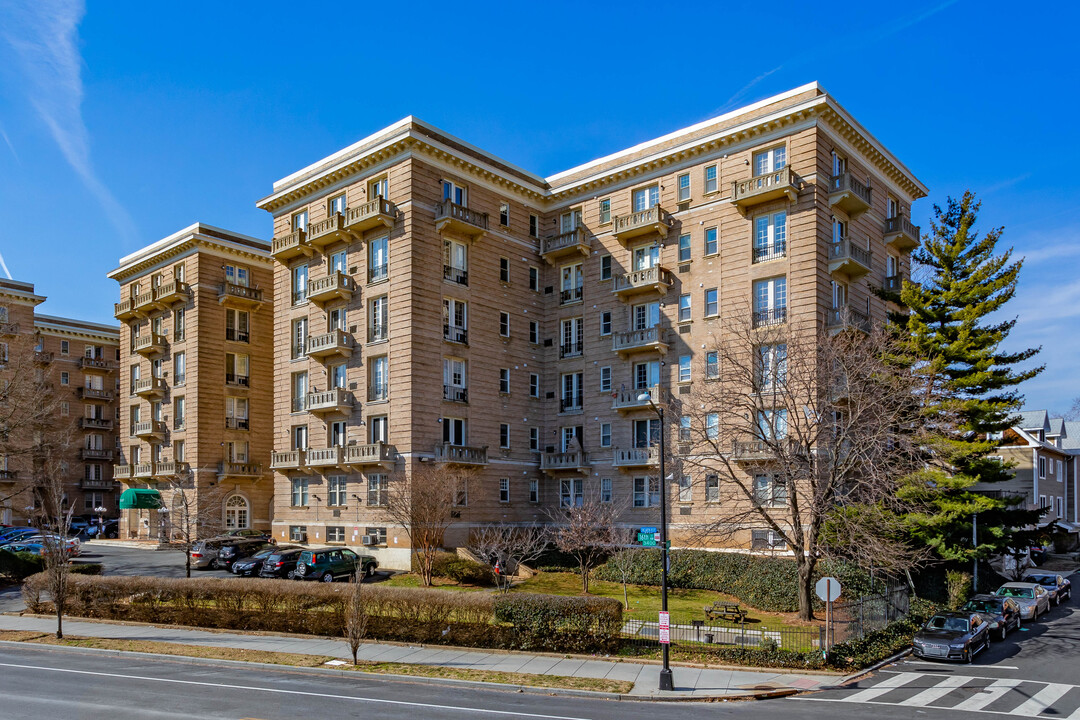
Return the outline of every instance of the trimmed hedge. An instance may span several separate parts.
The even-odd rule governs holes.
[[[515,627],[515,648],[526,650],[546,650],[592,652],[600,650],[611,651],[618,647],[622,625],[622,603],[611,598],[564,596],[524,593],[498,595],[494,605],[495,619]]]
[[[830,650],[828,660],[829,666],[841,669],[857,669],[885,659],[911,646],[914,634],[933,613],[936,609],[935,605],[925,600],[914,599],[911,604],[907,618],[891,623],[881,630],[869,633],[861,638],[834,645]]]
[[[0,548],[0,577],[4,577],[14,581],[21,581],[35,574],[42,572],[45,567],[41,556],[27,552],[14,553]],[[104,567],[99,563],[71,563],[69,567],[69,573],[101,575]]]
[[[699,550],[673,550],[670,555],[669,587],[712,590],[734,596],[751,607],[768,612],[794,612],[798,610],[798,577],[795,562],[791,559]],[[823,561],[817,564],[816,577],[832,575],[840,581],[846,597],[855,597],[870,593],[870,578],[864,571],[844,563]],[[660,553],[640,552],[635,555],[634,566],[628,576],[628,583],[659,586],[661,571]],[[621,583],[622,575],[609,562],[595,570],[594,578]]]

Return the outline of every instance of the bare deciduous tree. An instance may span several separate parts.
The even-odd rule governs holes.
[[[641,554],[650,551],[643,548],[633,548],[625,547],[617,551],[608,559],[608,564],[618,572],[622,583],[624,594],[624,608],[629,610],[628,595],[628,581],[631,571],[638,565]],[[623,546],[630,545],[634,539],[634,531],[630,528],[617,528],[613,536],[616,544]]]
[[[369,616],[369,611],[365,597],[364,573],[359,569],[353,576],[345,606],[345,636],[350,649],[354,666],[358,664],[358,651],[361,644],[366,635]]]
[[[433,568],[437,551],[443,545],[445,532],[453,519],[454,506],[459,505],[459,496],[465,489],[471,470],[446,463],[414,465],[411,473],[401,471],[389,480],[385,512],[390,519],[404,528],[409,537],[411,548],[424,585],[432,585]]]
[[[900,534],[879,523],[897,512],[896,480],[917,467],[914,385],[910,372],[890,360],[897,352],[895,340],[883,329],[864,327],[853,317],[837,318],[844,329],[833,333],[784,324],[771,324],[749,314],[732,322],[714,344],[715,358],[688,399],[673,408],[680,417],[679,453],[683,471],[695,470],[694,485],[704,485],[709,515],[699,529],[700,541],[750,536],[752,549],[790,549],[798,568],[800,618],[812,620],[813,577],[818,560],[856,546],[862,557],[885,559],[897,569],[916,561],[916,555]]]
[[[508,592],[521,565],[527,564],[541,555],[548,545],[548,534],[545,528],[533,525],[527,526],[515,526],[503,523],[481,527],[472,531],[468,546],[469,550],[482,560],[494,564],[498,570],[495,577],[499,589],[503,592]]]
[[[618,542],[616,521],[620,508],[617,504],[601,502],[598,498],[586,497],[578,502],[549,511],[551,540],[559,550],[577,559],[582,580],[582,591],[588,594],[590,573],[609,554]]]
[[[185,576],[191,578],[191,551],[196,542],[215,534],[220,530],[224,498],[224,491],[219,487],[198,487],[191,471],[185,471],[158,481],[159,488],[164,490],[162,497],[165,505],[157,510],[161,515],[162,543],[185,553]]]

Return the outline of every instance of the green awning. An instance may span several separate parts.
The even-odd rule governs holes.
[[[120,497],[119,505],[120,509],[156,509],[161,507],[160,494],[159,490],[147,489],[131,488],[123,491]]]

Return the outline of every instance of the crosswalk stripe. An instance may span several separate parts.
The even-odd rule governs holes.
[[[977,711],[997,700],[1016,687],[1021,684],[1022,680],[1012,679],[1000,679],[992,683],[979,693],[948,709],[951,710],[962,710]]]
[[[1065,720],[1080,720],[1080,707],[1078,707],[1073,713],[1068,716]]]
[[[926,676],[916,673],[898,673],[869,688],[858,692],[839,700],[845,702],[864,702],[885,694],[912,681]]]
[[[1036,716],[1041,713],[1070,690],[1072,686],[1057,684],[1048,684],[1047,686],[1016,708],[1010,713],[1027,717]]]
[[[925,706],[936,700],[940,699],[956,688],[961,687],[970,681],[969,677],[958,675],[944,678],[940,683],[921,692],[899,703],[906,706]]]

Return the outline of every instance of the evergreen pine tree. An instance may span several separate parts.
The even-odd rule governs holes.
[[[1038,348],[1009,353],[1000,349],[1017,319],[993,320],[989,316],[1001,310],[1014,295],[1022,261],[1012,261],[1012,248],[1000,254],[995,250],[1003,229],[993,229],[981,236],[973,230],[981,204],[969,190],[958,200],[950,197],[944,209],[935,205],[932,230],[912,259],[927,268],[932,277],[924,283],[905,283],[899,298],[907,313],[899,330],[907,339],[913,371],[920,377],[922,419],[926,438],[927,468],[904,480],[900,495],[918,509],[905,518],[913,539],[930,547],[939,558],[952,562],[993,556],[1018,541],[1022,528],[1037,522],[1041,512],[1021,509],[1017,499],[991,497],[971,491],[976,483],[997,483],[1012,477],[1008,467],[988,457],[998,445],[987,434],[1004,431],[1018,421],[1016,414],[1024,400],[1016,386],[1041,372],[1042,366],[1024,370],[1017,367],[1038,353]],[[972,516],[978,514],[978,549],[972,546]]]

